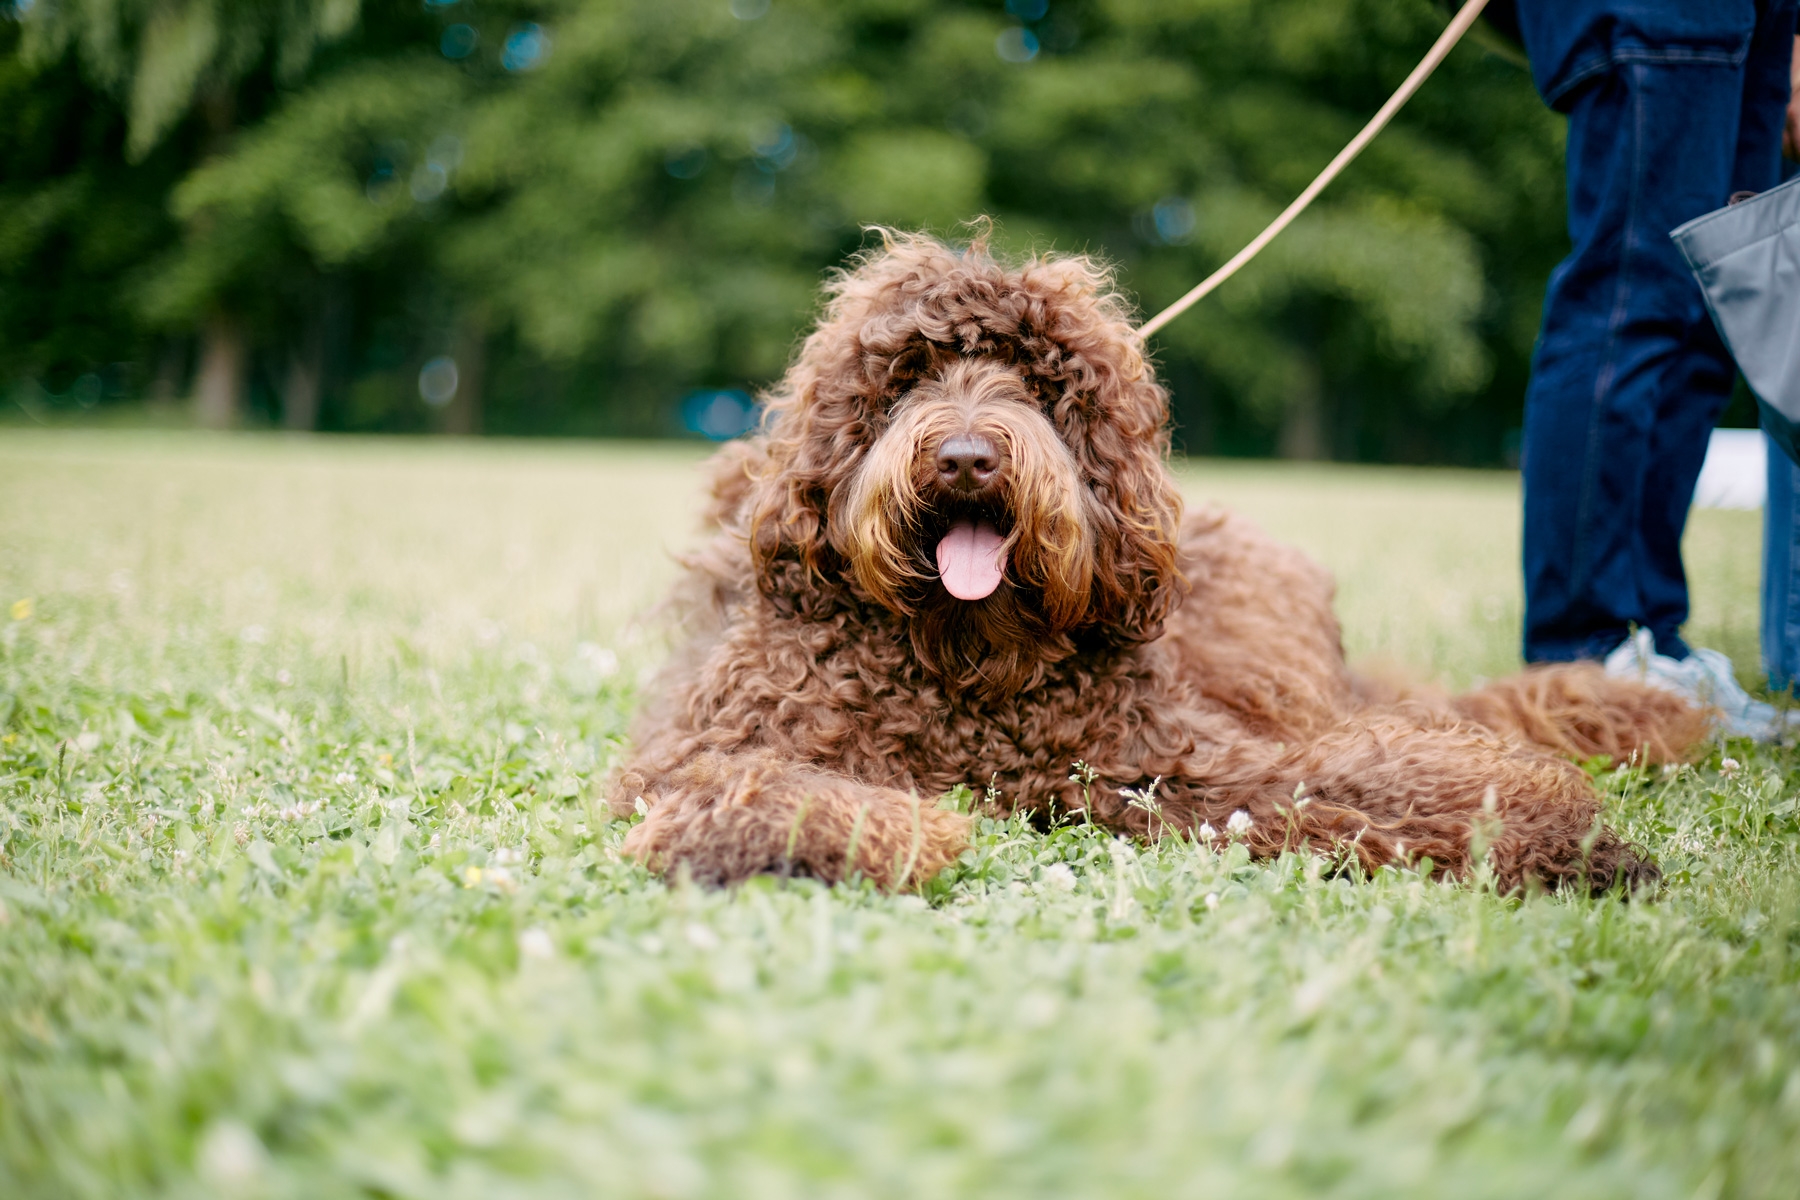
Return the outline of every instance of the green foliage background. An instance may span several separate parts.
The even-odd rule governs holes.
[[[195,0],[14,0],[0,32],[0,154],[0,383],[31,409],[182,391],[210,314],[230,313],[249,330],[251,420],[281,420],[293,363],[313,363],[324,384],[314,424],[336,429],[424,429],[443,423],[417,397],[419,364],[442,353],[480,364],[481,424],[497,432],[673,433],[679,396],[696,387],[753,387],[777,375],[812,306],[820,274],[867,243],[866,223],[929,227],[954,239],[970,217],[993,215],[1005,250],[1086,250],[1110,259],[1147,312],[1162,306],[1234,251],[1298,191],[1385,98],[1443,26],[1430,0],[614,0],[366,5],[340,0],[238,6]],[[1495,463],[1517,415],[1544,277],[1562,249],[1560,124],[1505,55],[1463,45],[1397,122],[1309,215],[1227,289],[1157,339],[1184,444],[1197,451]]]

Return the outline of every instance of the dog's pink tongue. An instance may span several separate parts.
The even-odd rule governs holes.
[[[1006,564],[1002,537],[990,522],[962,519],[953,524],[936,546],[936,560],[944,586],[954,596],[963,600],[979,600],[991,594],[1000,584]]]

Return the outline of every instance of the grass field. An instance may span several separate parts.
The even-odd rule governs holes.
[[[1602,775],[1614,820],[1662,859],[1669,882],[1654,900],[1501,897],[1390,871],[1365,882],[1331,879],[1306,856],[1266,864],[1173,841],[1155,847],[987,822],[970,854],[919,897],[764,880],[727,894],[666,887],[617,855],[624,833],[595,794],[660,646],[637,618],[667,583],[695,520],[695,452],[681,447],[471,444],[0,431],[0,1197],[710,1197],[1133,1196],[1792,1197],[1800,1185],[1800,888],[1795,754],[1722,746],[1695,770]],[[1459,685],[1515,666],[1517,481],[1495,474],[1197,464],[1183,469],[1191,497],[1229,501],[1335,568],[1351,651]],[[1697,639],[1754,662],[1757,520],[1749,514],[1698,513],[1689,539]]]

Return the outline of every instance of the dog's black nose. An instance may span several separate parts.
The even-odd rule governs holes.
[[[999,452],[990,440],[978,434],[961,434],[949,437],[940,445],[937,455],[937,466],[940,479],[948,489],[964,492],[980,491],[992,481],[999,468]]]

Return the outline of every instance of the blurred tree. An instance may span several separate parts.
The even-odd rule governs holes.
[[[159,346],[126,296],[123,281],[176,234],[163,204],[182,167],[179,149],[170,145],[132,167],[122,158],[127,126],[123,110],[87,85],[71,60],[33,65],[16,52],[21,30],[15,22],[0,23],[0,169],[0,382],[33,381],[19,396],[29,407],[56,396],[88,407],[112,392],[141,391],[150,382],[141,368],[120,366],[152,359],[169,363],[164,376],[181,371],[182,343]]]
[[[542,0],[431,0],[402,12],[299,3],[278,8],[299,49],[288,50],[274,6],[220,25],[203,69],[161,67],[139,101],[148,23],[116,37],[99,17],[57,18],[95,42],[139,50],[89,53],[113,86],[132,112],[130,149],[146,147],[204,105],[202,79],[235,80],[238,121],[228,149],[198,158],[169,199],[186,235],[135,277],[141,311],[178,328],[232,312],[261,344],[286,345],[284,417],[342,427],[670,433],[683,391],[764,382],[778,373],[813,304],[820,273],[866,243],[865,222],[929,227],[956,238],[961,220],[991,212],[1007,248],[1087,249],[1111,258],[1148,311],[1173,298],[1238,247],[1306,183],[1404,76],[1443,23],[1426,0]],[[1226,289],[1157,338],[1185,443],[1195,450],[1493,462],[1516,415],[1544,275],[1561,249],[1559,129],[1514,65],[1466,45],[1323,201]],[[149,0],[120,0],[120,11],[164,12]]]
[[[271,82],[290,89],[299,85],[318,45],[341,38],[355,28],[361,0],[285,0],[277,4],[234,4],[211,0],[63,0],[59,3],[26,6],[22,45],[24,61],[44,65],[75,55],[92,81],[123,100],[126,116],[125,157],[141,163],[183,120],[198,119],[204,134],[193,148],[202,161],[226,154],[241,121],[269,107],[263,96]],[[195,310],[168,306],[153,315],[175,320],[198,319],[201,340],[195,393],[196,415],[202,425],[224,428],[241,420],[248,363],[248,335],[243,316],[222,287],[213,287]],[[203,245],[218,236],[204,218],[188,222],[187,238]]]
[[[720,383],[775,374],[811,302],[818,271],[858,245],[863,222],[924,225],[955,234],[957,221],[990,211],[1013,246],[1091,248],[1120,261],[1123,279],[1154,309],[1230,254],[1297,192],[1382,101],[1440,29],[1442,19],[1425,0],[1130,0],[972,5],[921,0],[679,2],[539,5],[545,56],[511,83],[472,97],[461,187],[483,210],[447,238],[447,254],[533,351],[571,364],[604,347],[603,370],[637,409],[686,383]],[[1271,431],[1258,447],[1307,457],[1430,450],[1358,437],[1371,426],[1406,435],[1419,419],[1458,413],[1491,379],[1501,337],[1515,362],[1527,354],[1541,276],[1559,247],[1556,126],[1514,66],[1468,47],[1316,210],[1208,307],[1168,330],[1158,350],[1185,392],[1229,398],[1242,426]],[[1522,251],[1532,277],[1523,296],[1499,293]]]
[[[1176,381],[1190,446],[1271,449],[1299,457],[1409,457],[1405,444],[1360,445],[1358,435],[1398,415],[1390,430],[1465,407],[1491,378],[1501,330],[1495,326],[1501,264],[1524,252],[1547,270],[1560,239],[1559,226],[1543,221],[1545,198],[1559,195],[1555,127],[1515,68],[1466,46],[1319,204],[1227,287],[1158,336],[1158,354]],[[1154,312],[1249,240],[1332,156],[1386,97],[1442,26],[1429,6],[1366,0],[1218,0],[1201,6],[1174,0],[1118,0],[1074,15],[1059,35],[1046,28],[1043,43],[1077,41],[1076,51],[1046,54],[1008,77],[990,105],[995,197],[1061,244],[1092,239],[1121,261],[1124,279]],[[1195,393],[1231,397],[1238,439],[1196,419]],[[1503,349],[1527,355],[1531,334]]]

